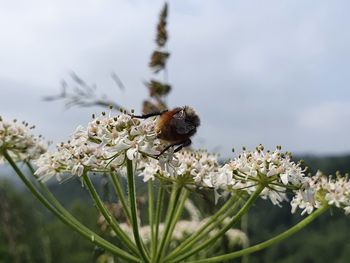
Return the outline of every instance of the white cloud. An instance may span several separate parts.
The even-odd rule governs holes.
[[[300,114],[298,123],[301,129],[306,129],[321,132],[342,133],[342,131],[348,132],[350,129],[350,102],[325,102],[325,103],[315,106],[307,108]]]

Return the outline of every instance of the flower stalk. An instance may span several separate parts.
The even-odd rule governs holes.
[[[227,225],[218,231],[215,235],[211,237],[200,245],[194,248],[180,256],[168,262],[179,262],[189,257],[213,243],[219,238],[239,220],[249,209],[254,202],[259,196],[265,187],[264,185],[259,185],[255,191],[250,197],[244,205],[239,211],[230,221]]]
[[[137,254],[139,254],[137,249],[130,239],[124,232],[105,206],[99,196],[92,182],[87,173],[87,171],[84,171],[83,176],[83,180],[89,191],[91,196],[95,203],[98,209],[101,213],[110,226],[122,243],[126,245],[130,250]]]
[[[201,260],[189,261],[189,263],[206,263],[223,262],[254,253],[276,244],[282,241],[292,235],[300,231],[301,230],[329,209],[329,207],[327,204],[322,207],[318,208],[316,211],[309,215],[304,219],[292,227],[278,235],[266,241],[260,243],[256,245],[231,253],[220,256],[210,258]]]
[[[176,224],[179,220],[183,212],[185,202],[187,199],[189,195],[189,191],[186,189],[182,188],[182,189],[178,203],[178,204],[175,203],[176,206],[175,211],[174,217],[171,221],[168,234],[167,235],[165,241],[164,250],[163,254],[167,251],[169,244],[171,240],[172,234],[175,228]]]
[[[154,253],[153,251],[154,249],[155,235],[154,213],[154,202],[153,181],[151,180],[147,182],[148,198],[148,219],[151,232],[150,251],[151,258]]]
[[[139,251],[144,262],[149,262],[149,256],[148,256],[143,243],[140,236],[137,212],[136,198],[135,185],[134,174],[133,165],[133,161],[127,158],[126,161],[127,171],[128,187],[129,201],[131,216],[132,228],[136,245]]]
[[[234,195],[213,215],[211,216],[209,220],[194,233],[182,242],[181,243],[177,248],[175,248],[173,252],[169,254],[168,259],[174,258],[175,257],[179,254],[187,250],[202,237],[207,234],[214,228],[216,227],[216,223],[220,222],[223,220],[218,220],[219,217],[225,218],[226,216],[227,211],[234,202],[236,207],[237,206],[239,205],[237,198],[238,199],[236,195]],[[234,209],[236,208],[235,206]],[[231,208],[230,211],[232,210]]]
[[[168,208],[167,211],[167,215],[165,221],[165,226],[163,234],[160,243],[159,247],[157,251],[157,255],[155,261],[155,262],[159,263],[164,252],[164,249],[167,237],[170,231],[172,222],[175,219],[176,205],[179,199],[181,192],[182,188],[179,185],[175,184],[173,186],[171,195]]]
[[[123,210],[126,217],[129,223],[131,224],[131,216],[128,204],[123,190],[122,187],[119,177],[116,173],[117,172],[112,172],[110,173],[111,177],[113,186],[117,195],[119,199],[122,204]]]
[[[102,248],[122,258],[131,262],[141,262],[138,258],[131,255],[125,251],[119,248],[102,238],[98,235],[84,226],[76,220],[74,220],[69,215],[68,217],[66,213],[62,213],[62,209],[57,209],[44,197],[26,177],[18,167],[6,150],[2,149],[2,154],[9,163],[14,170],[25,185],[36,198],[51,212],[57,217],[65,224],[70,227],[89,240]]]
[[[164,189],[161,184],[158,190],[156,208],[154,227],[155,229],[155,234],[153,244],[152,258],[153,260],[156,256],[156,253],[158,248],[159,230],[160,221],[163,208]]]

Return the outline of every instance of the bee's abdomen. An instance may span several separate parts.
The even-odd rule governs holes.
[[[163,113],[162,115],[161,115],[158,121],[157,129],[156,130],[158,135],[156,136],[160,139],[162,139],[172,143],[177,142],[184,140],[186,136],[182,134],[177,133],[176,128],[171,124],[171,120],[173,116],[173,115],[177,113],[178,112],[174,110]]]

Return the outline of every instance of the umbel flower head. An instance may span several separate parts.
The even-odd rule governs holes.
[[[133,160],[137,159],[137,168],[140,176],[144,176],[144,181],[158,177],[159,179],[180,180],[184,183],[189,184],[200,184],[208,173],[218,170],[218,163],[216,155],[212,155],[204,151],[183,151],[174,154],[172,147],[160,156],[158,160],[153,157],[159,154],[166,145],[157,137],[156,127],[157,123],[157,117],[143,120],[133,118],[129,115],[123,113],[114,117],[109,114],[103,114],[89,122],[86,128],[79,126],[73,134],[68,142],[59,144],[55,152],[49,152],[43,155],[36,161],[37,169],[36,174],[41,180],[46,181],[54,175],[58,175],[62,173],[69,173],[73,175],[81,176],[84,171],[103,172],[107,172],[117,170],[123,174],[124,164],[125,159]]]
[[[59,144],[56,152],[43,154],[36,162],[39,168],[36,173],[44,182],[54,175],[58,175],[66,172],[80,177],[85,171],[106,172],[117,170],[123,175],[125,169],[124,162],[126,158],[130,160],[137,159],[137,170],[139,175],[144,177],[144,181],[156,178],[165,181],[176,181],[183,184],[209,188],[217,190],[222,190],[228,193],[242,190],[250,194],[255,191],[258,185],[264,184],[265,188],[261,194],[261,198],[268,198],[275,204],[279,204],[286,199],[286,188],[298,189],[305,181],[305,175],[299,165],[291,161],[289,154],[281,152],[279,147],[274,152],[264,151],[261,145],[254,151],[243,151],[238,157],[223,165],[219,165],[217,156],[204,151],[192,151],[184,150],[175,154],[171,148],[157,159],[153,159],[165,146],[157,136],[157,117],[140,120],[123,113],[117,116],[112,116],[103,112],[99,117],[93,119],[86,128],[79,126],[73,134],[68,142]]]
[[[211,154],[203,150],[193,151],[189,150],[185,150],[175,153],[174,154],[171,149],[168,153],[160,156],[159,161],[155,160],[146,160],[149,161],[140,163],[141,173],[138,175],[143,176],[145,182],[146,181],[157,178],[161,180],[168,180],[170,181],[175,180],[183,184],[191,185],[206,186],[203,181],[209,174],[218,170],[219,168],[218,156],[214,154]]]
[[[29,124],[25,122],[18,122],[16,119],[11,122],[4,121],[0,116],[0,163],[3,162],[2,152],[5,151],[9,154],[14,161],[27,161],[35,159],[39,157],[42,153],[46,152],[47,148],[47,143],[45,143],[42,137],[34,135],[31,131],[36,127],[32,126],[29,126]]]
[[[350,182],[348,176],[343,176],[338,173],[335,177],[329,176],[330,177],[325,176],[322,172],[318,171],[315,175],[311,177],[305,182],[303,187],[295,192],[295,195],[291,201],[292,211],[293,214],[298,208],[302,209],[301,215],[306,213],[311,214],[313,210],[322,206],[326,204],[332,206],[343,209],[346,215],[350,214]]]
[[[254,151],[250,151],[244,150],[240,155],[221,167],[217,172],[210,173],[203,181],[207,186],[222,190],[229,192],[240,191],[247,192],[250,196],[261,184],[265,187],[260,196],[264,199],[269,198],[273,204],[278,205],[283,201],[287,200],[286,189],[299,189],[306,179],[304,172],[300,165],[293,162],[289,153],[285,153],[281,152],[281,148],[277,147],[274,151],[264,151],[263,145],[259,145]]]
[[[57,152],[49,152],[41,156],[36,163],[39,168],[36,173],[42,180],[46,181],[55,174],[64,173],[70,173],[73,175],[81,176],[84,171],[105,172],[117,169],[122,166],[126,157],[130,160],[137,159],[148,158],[153,155],[159,154],[160,141],[157,139],[155,131],[156,119],[152,118],[141,121],[123,113],[115,117],[103,112],[98,118],[94,117],[92,121],[88,123],[87,127],[79,126],[72,135],[68,142],[57,145]]]

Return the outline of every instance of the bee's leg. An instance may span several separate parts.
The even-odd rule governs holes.
[[[193,142],[189,139],[188,139],[184,141],[174,150],[174,154],[175,153],[179,151],[183,148],[188,146]]]
[[[170,148],[176,145],[178,145],[176,142],[175,144],[171,144],[167,146],[158,154],[155,156],[158,158],[165,152]]]
[[[167,146],[157,155],[155,156],[158,158],[165,152],[170,148],[175,146],[179,146],[174,150],[174,153],[179,151],[184,147],[188,146],[193,142],[190,139],[186,139],[186,140],[179,142],[171,144]]]
[[[131,117],[136,118],[142,119],[146,119],[150,117],[162,115],[164,113],[168,111],[169,110],[163,110],[165,111],[151,113],[142,115],[137,115],[129,114]]]

